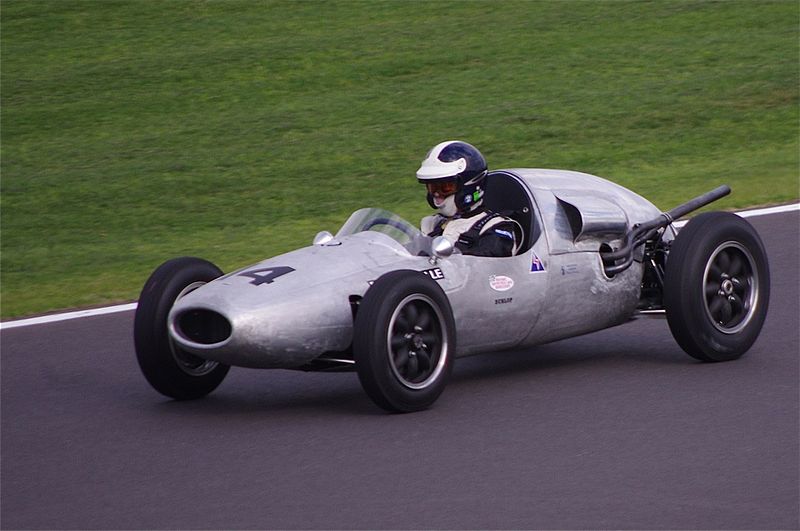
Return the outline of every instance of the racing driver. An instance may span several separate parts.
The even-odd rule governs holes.
[[[512,256],[517,252],[521,238],[521,227],[512,219],[490,211],[483,207],[484,187],[488,169],[486,161],[480,152],[471,144],[460,141],[446,141],[435,146],[427,154],[416,174],[419,182],[426,185],[428,202],[438,213],[421,219],[421,231],[428,236],[445,236],[462,254],[499,257]]]

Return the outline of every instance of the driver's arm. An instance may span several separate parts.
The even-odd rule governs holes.
[[[512,223],[501,223],[494,226],[479,237],[473,245],[468,247],[458,243],[455,245],[465,254],[477,256],[498,257],[508,257],[513,255],[515,244],[514,224]]]
[[[441,220],[440,216],[434,215],[429,215],[431,216],[426,216],[421,219],[420,226],[421,231],[424,235],[429,236],[439,227]]]

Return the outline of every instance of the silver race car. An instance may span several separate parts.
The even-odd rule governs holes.
[[[142,290],[135,317],[134,334],[138,362],[147,380],[158,392],[176,399],[199,398],[219,386],[231,366],[312,370],[354,370],[372,401],[390,411],[411,412],[429,407],[443,391],[456,358],[477,353],[527,347],[615,326],[643,314],[665,315],[675,340],[690,355],[702,361],[730,361],[743,355],[756,340],[767,313],[770,278],[764,246],[752,226],[734,213],[706,212],[691,219],[679,232],[671,222],[731,192],[724,185],[664,214],[641,196],[599,177],[571,171],[532,169],[491,171],[487,177],[486,207],[518,221],[523,236],[520,251],[511,258],[482,257],[459,254],[445,238],[428,238],[414,226],[386,210],[372,208],[355,211],[337,233],[320,232],[310,246],[269,259],[225,275],[209,261],[186,257],[169,260],[154,271]]]

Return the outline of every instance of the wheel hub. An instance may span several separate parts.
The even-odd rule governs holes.
[[[408,297],[399,303],[391,319],[387,337],[391,369],[403,385],[412,389],[422,389],[434,382],[443,369],[447,354],[447,345],[442,328],[443,317],[431,299],[421,294],[415,294]]]
[[[409,332],[404,335],[404,339],[406,340],[406,345],[408,348],[417,350],[422,349],[427,349],[427,346],[422,336],[421,337],[422,328],[418,326],[414,326],[414,332]],[[409,354],[411,356],[415,355],[415,351],[410,351]]]
[[[730,296],[733,293],[734,289],[734,284],[730,279],[726,279],[722,282],[721,286],[721,290],[722,294],[726,296]]]
[[[733,334],[744,328],[752,317],[759,291],[755,262],[750,252],[737,242],[725,242],[718,246],[707,263],[705,273],[705,306],[706,312],[715,328],[726,334]]]
[[[425,348],[425,344],[422,338],[418,335],[414,335],[414,336],[411,341],[412,344],[414,348],[418,349]]]

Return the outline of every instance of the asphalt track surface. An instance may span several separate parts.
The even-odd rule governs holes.
[[[703,364],[690,359],[674,342],[664,320],[640,320],[606,331],[526,350],[459,359],[447,390],[430,411],[405,415],[386,415],[365,396],[354,373],[329,374],[233,369],[218,390],[206,399],[190,402],[169,402],[150,389],[136,366],[132,340],[132,311],[2,331],[0,525],[4,529],[231,529],[235,528],[638,529],[799,529],[800,394],[798,257],[800,214],[794,212],[751,219],[767,245],[772,277],[771,309],[761,336],[749,353],[733,363]]]

